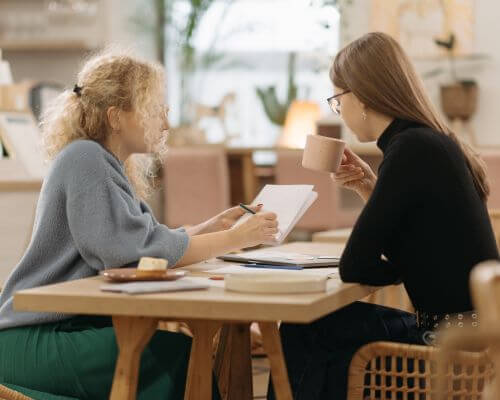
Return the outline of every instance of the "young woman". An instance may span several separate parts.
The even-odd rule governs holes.
[[[82,399],[108,399],[118,351],[110,318],[82,317],[58,314],[14,312],[12,305],[14,292],[22,289],[92,276],[107,268],[134,265],[143,256],[167,258],[170,268],[200,261],[240,248],[253,246],[272,239],[277,232],[277,223],[275,214],[260,212],[236,228],[232,225],[244,213],[235,207],[194,228],[172,230],[156,221],[149,208],[141,199],[149,191],[147,171],[129,156],[135,153],[155,153],[161,155],[165,152],[165,131],[168,127],[163,99],[164,78],[161,67],[127,55],[106,53],[95,57],[86,63],[73,90],[62,93],[43,118],[42,127],[44,147],[49,157],[54,159],[43,185],[37,208],[34,229],[29,247],[3,288],[0,299],[0,382],[36,390],[26,392],[38,399],[48,398],[42,392]],[[182,399],[191,339],[178,333],[157,332],[141,357],[138,399]]]
[[[348,368],[352,356],[362,345],[378,340],[420,344],[431,344],[434,329],[451,326],[478,325],[478,316],[473,311],[468,285],[470,271],[478,262],[499,257],[485,203],[489,192],[483,164],[476,154],[455,136],[437,114],[407,56],[395,40],[383,33],[370,33],[353,42],[340,51],[335,59],[330,73],[335,95],[328,100],[333,110],[340,115],[361,142],[376,141],[383,154],[383,161],[376,176],[369,166],[347,148],[340,170],[333,177],[338,184],[355,191],[367,202],[353,229],[340,262],[340,275],[343,281],[372,285],[386,285],[403,283],[417,311],[416,315],[385,307],[359,302],[347,306],[309,325],[282,324],[281,334],[293,395],[296,400],[345,400]],[[274,399],[271,389],[268,399]]]

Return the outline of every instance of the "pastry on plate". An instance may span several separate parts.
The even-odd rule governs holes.
[[[167,269],[168,263],[166,259],[149,257],[141,257],[137,270],[137,275],[140,276],[157,277],[161,277],[165,275]]]

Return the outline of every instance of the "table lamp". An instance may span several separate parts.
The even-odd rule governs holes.
[[[307,135],[314,134],[316,133],[316,123],[320,117],[320,108],[318,104],[310,101],[299,101],[295,100],[290,106],[287,113],[283,129],[277,143],[277,147],[296,148],[304,148],[306,141]]]
[[[2,49],[0,49],[0,85],[6,85],[11,84],[13,83],[12,78],[12,76],[9,64],[7,61],[2,59]]]

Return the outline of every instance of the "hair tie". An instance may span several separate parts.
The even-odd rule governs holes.
[[[81,87],[76,84],[75,85],[73,89],[73,92],[79,97],[81,97],[81,92],[83,89],[83,87]]]

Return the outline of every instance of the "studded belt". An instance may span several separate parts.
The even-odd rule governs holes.
[[[467,326],[478,327],[479,325],[479,317],[477,311],[470,311],[459,313],[453,313],[439,314],[417,311],[416,310],[417,327],[429,331],[434,331],[454,327],[459,327],[459,328]]]

